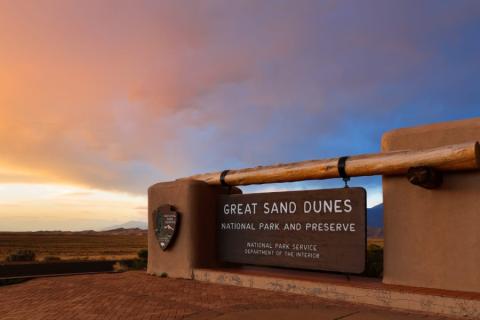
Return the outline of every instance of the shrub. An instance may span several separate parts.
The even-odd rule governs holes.
[[[139,270],[144,269],[147,267],[148,257],[148,250],[146,249],[142,249],[137,252],[138,259],[135,259],[132,265],[132,268],[135,269]]]
[[[48,262],[53,262],[60,261],[61,259],[60,257],[56,256],[45,256],[43,259],[43,261]]]
[[[123,262],[119,261],[120,262],[116,262],[113,266],[113,271],[116,272],[123,272],[128,270],[128,265]]]
[[[145,260],[139,259],[135,259],[132,264],[132,269],[138,270],[142,270],[146,269],[147,265],[147,261]]]
[[[138,258],[127,260],[122,260],[118,262],[121,266],[117,266],[117,270],[121,271],[132,270],[142,270],[146,269],[147,265],[148,257],[148,250],[146,249],[142,249],[137,252],[137,254]]]
[[[36,255],[34,251],[30,250],[19,250],[7,256],[6,261],[10,262],[29,261],[35,261],[35,259]]]
[[[367,262],[365,271],[363,275],[370,277],[382,277],[383,273],[383,247],[379,246],[375,244],[370,244],[367,248]]]
[[[11,285],[20,283],[30,280],[27,278],[14,278],[10,279],[0,279],[0,287],[3,286]]]
[[[137,255],[140,260],[142,260],[147,261],[148,259],[148,250],[146,249],[142,249],[138,251]]]
[[[125,268],[125,269],[121,271],[132,270],[144,270],[146,267],[146,262],[142,260],[137,258],[138,259],[134,259],[122,260],[118,261],[119,264],[121,264],[121,266]]]

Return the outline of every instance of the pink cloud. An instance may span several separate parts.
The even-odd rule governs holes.
[[[478,6],[471,5],[432,9],[403,3],[367,2],[362,4],[312,1],[171,2],[104,1],[100,2],[22,2],[0,3],[0,138],[1,166],[27,169],[48,181],[65,181],[103,188],[143,192],[151,182],[229,166],[285,161],[298,157],[298,150],[308,150],[323,134],[330,133],[345,114],[379,114],[391,112],[417,94],[422,83],[430,80],[429,61],[443,63],[436,53],[443,34],[453,34],[479,14]],[[4,175],[4,180],[15,180],[14,175]]]

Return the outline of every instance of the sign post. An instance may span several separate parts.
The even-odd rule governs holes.
[[[338,189],[246,194],[220,195],[217,214],[218,250],[220,259],[226,262],[246,264],[284,267],[352,273],[360,273],[364,271],[366,255],[366,191],[362,188],[343,188]]]

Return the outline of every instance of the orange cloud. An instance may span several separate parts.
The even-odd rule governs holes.
[[[460,6],[456,9],[437,9],[437,15],[426,17],[402,4],[393,7],[378,4],[372,12],[372,4],[342,5],[336,2],[296,1],[241,1],[163,2],[137,1],[1,1],[0,6],[0,130],[0,182],[35,181],[60,182],[143,193],[150,183],[198,172],[242,165],[297,160],[317,156],[312,151],[323,134],[331,132],[344,119],[343,114],[359,115],[371,109],[372,118],[396,108],[418,94],[418,85],[423,79],[411,76],[423,73],[421,65],[431,60],[432,53],[426,44],[436,29],[455,29],[459,22],[474,19],[476,10]],[[404,83],[405,90],[395,90],[399,82]],[[428,35],[418,33],[428,26]]]

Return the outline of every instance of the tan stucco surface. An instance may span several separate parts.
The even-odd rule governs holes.
[[[384,283],[465,291],[480,292],[480,171],[471,172],[451,173],[444,174],[444,183],[439,189],[429,190],[410,184],[404,176],[383,178],[384,216],[385,230]],[[407,149],[419,149],[472,141],[480,141],[480,118],[395,130],[387,133],[382,138],[382,151]]]
[[[181,278],[192,278],[193,267],[211,267],[216,265],[216,228],[215,217],[216,195],[227,191],[219,187],[212,187],[202,181],[185,180],[181,181],[159,183],[150,187],[148,191],[148,245],[149,255],[147,273],[160,275],[164,273],[170,277]],[[173,243],[164,251],[160,248],[154,232],[153,213],[159,206],[167,204],[172,205],[179,214],[180,218]]]

